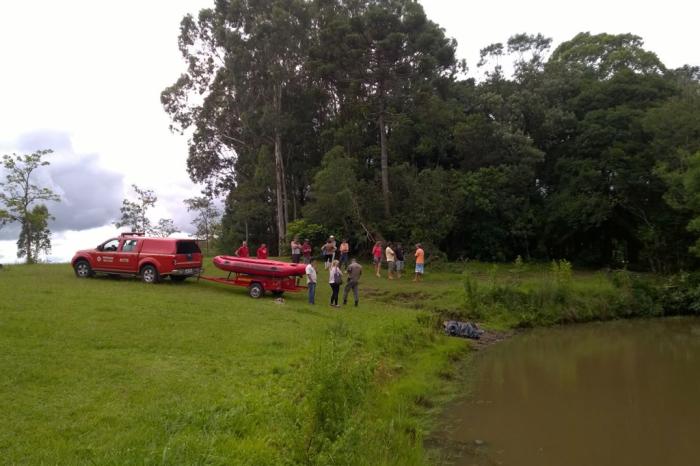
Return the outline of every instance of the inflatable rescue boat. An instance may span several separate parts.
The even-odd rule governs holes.
[[[234,256],[217,256],[213,258],[214,265],[218,268],[225,271],[241,274],[253,275],[267,277],[282,277],[301,276],[305,275],[306,264],[296,264],[284,262],[253,258],[246,258]]]

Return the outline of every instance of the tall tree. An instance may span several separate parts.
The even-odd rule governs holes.
[[[5,206],[0,212],[0,224],[16,222],[21,225],[22,256],[26,257],[26,263],[33,263],[36,259],[34,252],[44,249],[43,247],[34,245],[33,241],[41,236],[47,228],[43,227],[41,232],[34,232],[34,228],[38,225],[44,225],[49,217],[48,210],[45,206],[37,211],[36,217],[31,209],[38,201],[60,201],[60,197],[50,189],[34,184],[32,177],[38,169],[51,164],[43,158],[54,152],[48,148],[28,154],[20,155],[15,154],[3,156],[2,163],[6,173],[4,182],[0,183],[0,205]],[[37,218],[46,208],[46,214],[42,224]]]
[[[189,171],[195,181],[203,181],[217,176],[225,189],[232,189],[234,177],[228,174],[222,180],[219,172],[234,169],[234,158],[245,152],[256,153],[261,146],[268,145],[273,148],[275,173],[276,223],[279,249],[283,246],[288,218],[286,176],[283,152],[285,129],[288,125],[287,92],[294,83],[303,78],[304,62],[310,27],[307,2],[300,0],[272,0],[218,1],[215,8],[202,10],[197,20],[188,14],[181,23],[180,48],[189,65],[187,73],[181,76],[175,84],[162,92],[161,101],[179,129],[195,127],[190,146]],[[202,99],[189,100],[194,93],[200,94]]]
[[[364,2],[330,2],[330,7],[326,6],[324,12],[333,11],[324,20],[315,52],[316,59],[326,65],[318,67],[325,80],[335,86],[339,101],[350,105],[376,123],[379,141],[381,185],[385,216],[390,215],[390,199],[388,137],[392,118],[401,112],[403,104],[423,88],[439,88],[454,77],[458,66],[455,57],[456,41],[445,37],[444,30],[427,18],[421,5],[413,0],[372,0]]]

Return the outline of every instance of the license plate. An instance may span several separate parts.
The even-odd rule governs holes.
[[[185,274],[190,274],[194,273],[194,269],[189,268],[184,270]]]

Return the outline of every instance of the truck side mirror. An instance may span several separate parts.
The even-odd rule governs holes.
[[[103,251],[104,248],[102,244],[101,244],[97,246],[96,249],[97,250],[99,251]]]

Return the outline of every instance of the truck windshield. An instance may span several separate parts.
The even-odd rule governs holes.
[[[176,254],[187,254],[200,253],[201,251],[199,247],[196,242],[192,241],[178,241],[177,244]]]

